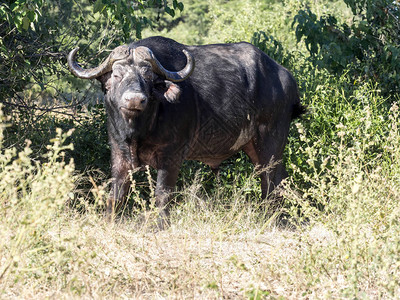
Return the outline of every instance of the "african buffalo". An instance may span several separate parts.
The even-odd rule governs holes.
[[[122,203],[126,196],[130,185],[128,178],[128,171],[147,165],[157,169],[156,204],[159,209],[161,220],[167,221],[169,194],[174,188],[182,162],[186,159],[202,161],[216,170],[222,161],[241,150],[247,154],[255,165],[265,167],[273,160],[277,163],[271,173],[261,173],[261,187],[263,198],[286,176],[286,171],[281,161],[291,121],[303,112],[296,83],[289,71],[249,43],[221,44],[198,46],[187,46],[165,37],[152,37],[115,48],[103,63],[92,69],[83,69],[76,62],[77,47],[68,54],[69,67],[75,76],[85,79],[97,79],[102,83],[108,120],[108,134],[111,147],[112,191],[107,204],[108,214],[113,215],[116,203]]]

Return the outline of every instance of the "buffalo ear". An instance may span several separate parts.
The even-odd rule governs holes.
[[[167,101],[171,103],[177,103],[179,102],[179,98],[182,92],[180,87],[171,81],[165,80],[166,91],[164,92],[164,96]]]
[[[97,80],[101,82],[102,86],[102,91],[105,93],[110,90],[111,86],[111,78],[112,72],[108,72],[96,78]]]

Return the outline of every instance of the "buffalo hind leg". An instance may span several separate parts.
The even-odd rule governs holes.
[[[265,199],[279,184],[287,175],[282,159],[288,133],[288,126],[277,126],[269,130],[266,125],[260,124],[258,130],[257,135],[243,148],[244,152],[249,156],[256,168],[263,170],[260,175],[261,181],[262,198]]]

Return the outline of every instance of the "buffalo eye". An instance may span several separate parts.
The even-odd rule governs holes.
[[[151,67],[146,65],[147,66],[140,66],[139,69],[140,74],[146,79],[152,79],[152,71]]]
[[[114,81],[118,81],[117,82],[121,81],[122,77],[119,73],[113,73],[113,77]]]

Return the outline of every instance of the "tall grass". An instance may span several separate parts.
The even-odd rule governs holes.
[[[65,204],[74,196],[75,178],[73,160],[67,163],[63,159],[66,150],[72,150],[72,145],[63,145],[64,140],[73,132],[63,134],[59,131],[49,146],[46,154],[35,160],[31,158],[30,141],[26,141],[26,148],[17,153],[15,148],[1,148],[0,159],[0,202],[1,208],[0,239],[1,265],[0,272],[1,284],[3,291],[10,281],[17,283],[31,277],[42,278],[40,277],[54,276],[48,271],[53,269],[55,264],[64,260],[67,266],[69,257],[67,249],[63,246],[64,242],[60,237],[58,231],[50,232],[50,228],[62,221]],[[1,123],[1,133],[4,128],[4,123]],[[2,146],[2,132],[0,138],[0,146]]]

